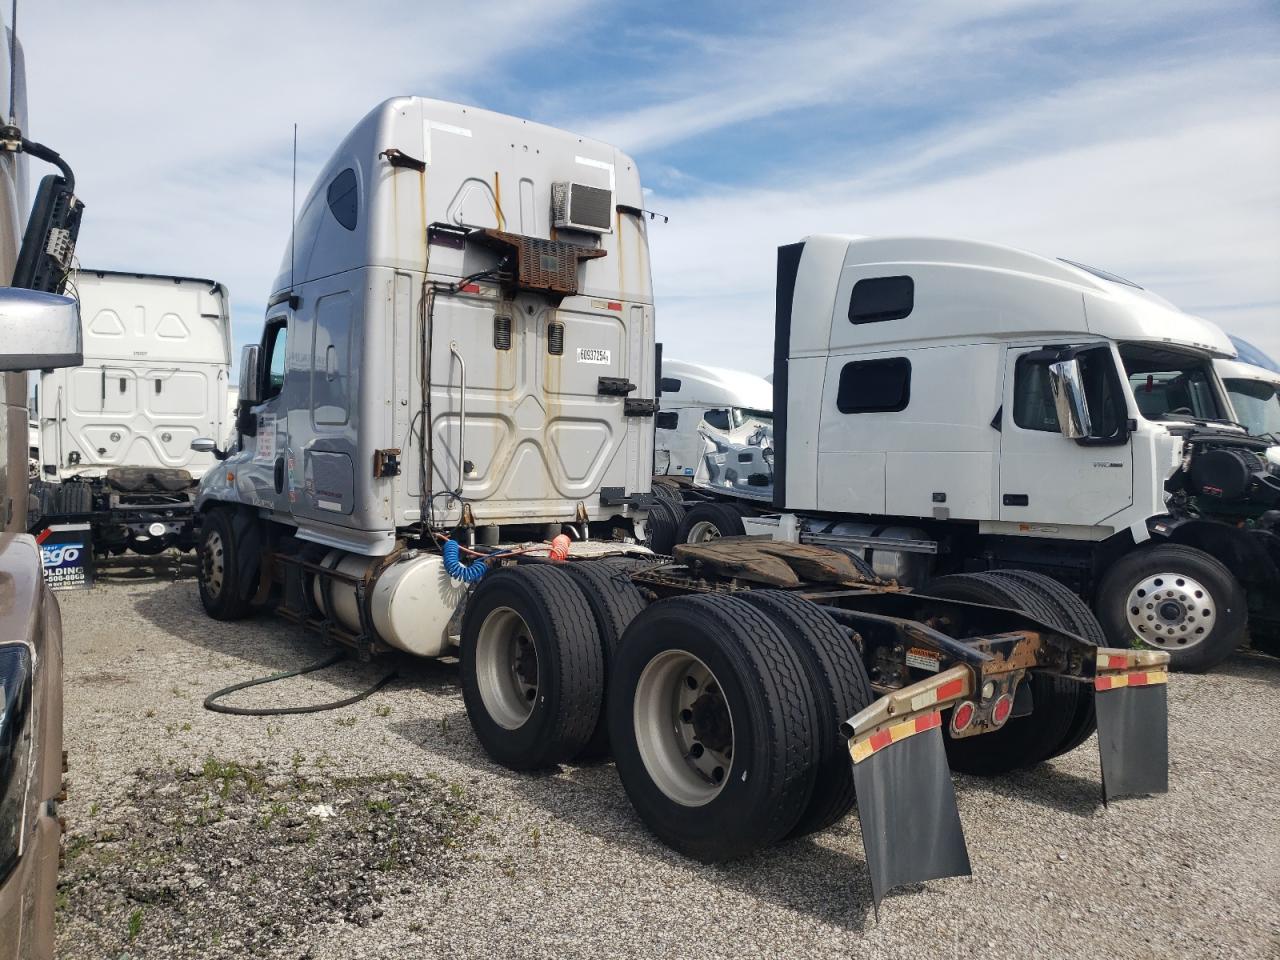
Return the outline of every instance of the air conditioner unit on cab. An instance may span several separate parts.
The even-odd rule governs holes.
[[[604,234],[612,232],[613,207],[611,190],[574,182],[558,182],[552,184],[552,221],[556,229],[569,229]]]

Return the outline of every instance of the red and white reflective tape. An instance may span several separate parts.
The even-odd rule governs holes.
[[[945,703],[963,696],[968,692],[968,684],[964,678],[957,678],[925,690],[911,698],[910,707],[912,712],[923,710],[936,704]]]
[[[941,726],[941,713],[937,710],[891,725],[850,741],[849,748],[853,763],[858,763],[886,747],[916,734],[928,731]]]
[[[1168,670],[1153,670],[1151,671],[1136,671],[1096,676],[1095,681],[1095,690],[1101,692],[1121,688],[1168,684]]]

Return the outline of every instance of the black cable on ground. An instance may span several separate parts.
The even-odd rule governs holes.
[[[237,691],[317,671],[332,665],[346,658],[346,651],[338,651],[301,668],[234,684],[211,693],[203,702],[204,708],[213,712],[244,716],[269,716],[316,713],[352,705],[372,695],[397,676],[397,670],[390,671],[371,686],[359,694],[342,700],[315,705],[294,707],[252,708],[228,706],[215,702]]]

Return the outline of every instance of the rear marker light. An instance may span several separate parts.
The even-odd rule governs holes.
[[[993,725],[1000,726],[1005,723],[1011,714],[1013,703],[1013,699],[1011,695],[1007,693],[1001,696],[996,702],[993,708],[992,715]]]
[[[953,733],[963,732],[972,724],[976,711],[975,704],[969,700],[957,705],[952,712],[951,727]]]

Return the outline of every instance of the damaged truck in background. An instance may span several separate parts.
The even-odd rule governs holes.
[[[219,459],[199,483],[200,597],[209,616],[230,621],[269,608],[368,658],[393,648],[428,657],[458,653],[466,709],[477,738],[496,763],[527,770],[612,753],[631,804],[657,836],[683,854],[715,862],[832,825],[858,806],[876,901],[892,886],[970,871],[948,768],[995,776],[1073,750],[1098,729],[1106,797],[1164,791],[1167,783],[1165,652],[1104,648],[1098,622],[1072,593],[1043,575],[1003,572],[944,577],[915,593],[838,548],[760,538],[681,545],[666,559],[642,546],[654,501],[651,487],[657,378],[645,210],[635,162],[612,146],[518,119],[422,98],[394,98],[377,107],[343,140],[305,201],[268,305],[261,340],[243,353],[235,440],[223,449],[209,436],[195,443]],[[787,281],[779,292],[779,317],[829,327],[831,311]]]
[[[36,388],[39,432],[39,480],[34,485],[33,533],[68,525],[89,526],[81,538],[98,562],[130,552],[153,557],[170,547],[189,552],[195,548],[194,509],[197,479],[215,461],[210,453],[192,450],[192,441],[203,436],[221,437],[226,429],[231,337],[228,293],[219,282],[204,279],[80,269],[74,279],[81,306],[85,363],[73,369],[43,370]]]

